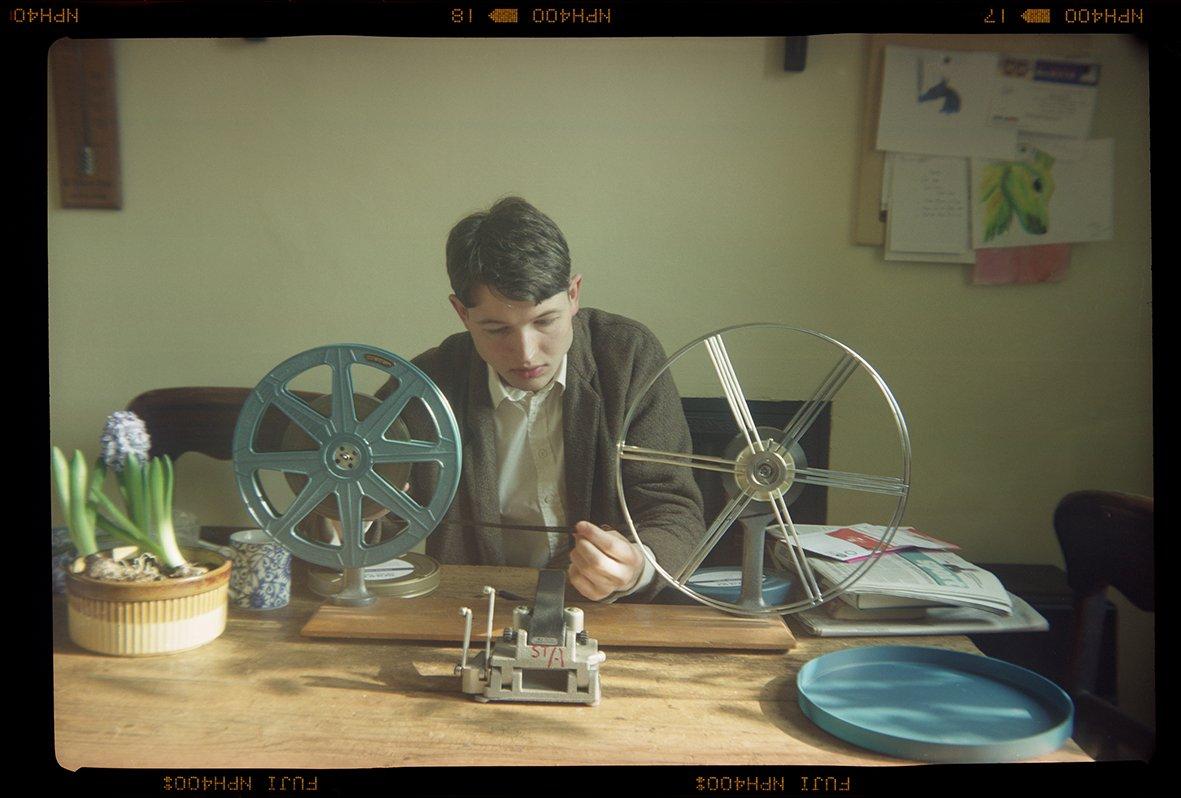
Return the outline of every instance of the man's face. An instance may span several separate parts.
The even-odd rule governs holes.
[[[478,285],[473,296],[476,305],[467,308],[454,294],[449,300],[471,335],[478,353],[497,373],[504,383],[521,390],[539,391],[553,380],[572,342],[572,321],[579,308],[578,299],[581,277],[577,275],[571,280],[570,288],[535,305],[527,300],[507,299],[484,285]]]

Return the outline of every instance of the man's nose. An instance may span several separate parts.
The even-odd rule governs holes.
[[[538,351],[537,337],[528,330],[522,330],[515,338],[515,342],[516,354],[518,354],[523,362],[535,365],[532,362]]]

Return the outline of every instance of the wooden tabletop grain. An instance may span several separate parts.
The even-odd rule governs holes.
[[[321,603],[297,581],[291,603],[283,609],[261,612],[232,609],[225,634],[194,651],[149,658],[123,658],[91,654],[69,642],[63,597],[54,597],[54,717],[56,756],[64,768],[379,768],[426,765],[673,764],[691,765],[756,764],[896,765],[905,761],[867,752],[832,737],[805,718],[798,706],[795,679],[800,666],[817,656],[842,648],[884,642],[874,638],[815,639],[797,631],[798,644],[788,652],[608,648],[602,668],[602,702],[597,706],[534,704],[483,704],[460,692],[452,670],[459,658],[459,646],[376,640],[339,640],[301,636],[300,631]],[[498,584],[493,575],[471,569],[460,583],[446,574],[440,590],[471,596],[484,583]],[[976,652],[966,637],[888,638],[890,644],[913,644]],[[1088,757],[1072,743],[1037,761],[1088,761]]]

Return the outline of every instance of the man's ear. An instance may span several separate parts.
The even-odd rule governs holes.
[[[466,328],[468,325],[468,309],[456,295],[452,294],[449,298],[450,303],[464,325]]]
[[[576,315],[579,310],[579,297],[582,278],[580,274],[575,274],[571,280],[568,292],[568,296],[571,302],[573,310],[571,316]]]

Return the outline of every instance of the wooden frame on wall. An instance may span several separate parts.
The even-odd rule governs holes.
[[[65,208],[122,209],[122,195],[118,116],[116,99],[113,48],[110,40],[94,39],[61,39],[50,50],[61,206]]]

